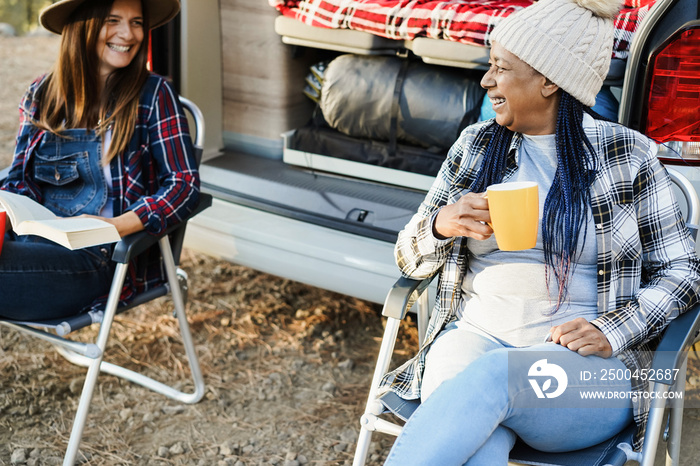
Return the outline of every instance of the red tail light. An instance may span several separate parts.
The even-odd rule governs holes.
[[[651,54],[647,76],[647,99],[642,129],[645,134],[660,143],[675,142],[669,145],[675,147],[667,152],[688,149],[687,155],[700,163],[700,156],[697,149],[700,142],[700,22],[696,21],[678,31]]]

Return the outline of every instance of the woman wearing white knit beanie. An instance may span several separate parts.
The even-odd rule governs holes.
[[[516,437],[542,451],[571,451],[595,445],[625,430],[634,433],[632,443],[639,450],[646,423],[649,397],[647,381],[631,376],[648,370],[658,337],[672,319],[700,300],[700,262],[671,190],[669,176],[656,158],[656,144],[636,131],[603,119],[590,110],[608,72],[613,43],[613,20],[620,7],[618,0],[542,0],[506,18],[491,33],[490,68],[481,81],[497,116],[466,128],[455,143],[418,212],[400,233],[394,253],[403,275],[419,279],[439,274],[437,299],[420,353],[383,378],[379,393],[390,391],[405,399],[422,399],[422,404],[409,419],[387,459],[386,465],[505,465]],[[536,247],[522,251],[501,251],[493,236],[486,186],[511,181],[537,181],[541,216]]]

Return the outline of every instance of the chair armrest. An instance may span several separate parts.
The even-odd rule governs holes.
[[[679,369],[683,360],[684,354],[694,343],[700,331],[700,304],[687,311],[676,318],[670,323],[664,332],[663,336],[655,352],[652,367],[655,382],[671,385],[675,382],[675,375],[673,369]],[[656,377],[657,373],[659,376],[663,375],[663,377]]]
[[[382,314],[386,317],[392,317],[400,320],[404,318],[410,308],[420,295],[428,288],[434,277],[422,279],[413,279],[402,276],[398,279],[389,292],[386,298]]]
[[[168,228],[164,232],[157,236],[151,235],[144,231],[134,233],[123,238],[118,242],[112,255],[112,261],[119,263],[127,263],[132,259],[159,241],[159,239],[174,232],[175,231],[186,227],[187,221],[202,211],[211,206],[212,202],[212,197],[210,194],[200,193],[199,203],[195,209],[181,222]]]

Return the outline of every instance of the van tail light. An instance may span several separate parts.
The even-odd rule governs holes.
[[[659,149],[659,158],[666,163],[700,165],[700,21],[693,21],[677,31],[651,54],[646,81],[647,87],[644,95],[648,96],[644,108],[642,132],[659,143],[663,143]]]

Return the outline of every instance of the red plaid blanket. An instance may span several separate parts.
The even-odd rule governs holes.
[[[362,30],[383,37],[400,40],[411,40],[417,37],[425,37],[449,40],[483,46],[489,45],[489,34],[500,19],[531,4],[535,0],[268,0],[269,4],[285,15],[315,27]],[[624,7],[615,20],[615,30],[613,57],[623,59],[627,57],[632,36],[655,0],[625,0]]]

